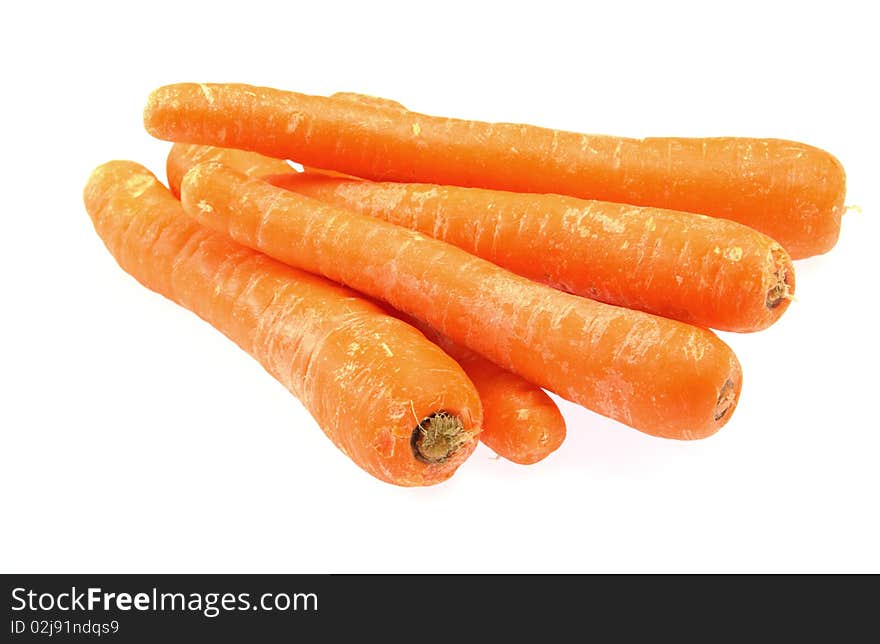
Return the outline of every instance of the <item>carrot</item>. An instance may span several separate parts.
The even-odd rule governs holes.
[[[481,412],[477,392],[457,364],[415,329],[347,289],[276,262],[198,224],[184,216],[179,202],[145,168],[132,162],[114,161],[96,168],[84,191],[85,204],[96,230],[121,267],[147,286],[198,314],[241,346],[302,401],[328,436],[363,469],[382,480],[401,485],[429,485],[448,479],[475,447]]]
[[[483,410],[483,423],[479,438],[499,455],[511,461],[522,464],[532,464],[541,460],[557,449],[563,441],[566,433],[565,422],[555,403],[543,390],[520,377],[495,365],[481,356],[455,343],[427,325],[413,318],[406,318],[406,322],[414,326],[457,361],[473,383],[481,399]],[[260,176],[266,167],[279,161],[253,153],[228,149],[175,143],[167,156],[167,171],[172,192],[179,194],[181,178],[190,168],[204,160],[217,161],[238,169],[245,175]]]
[[[572,133],[526,125],[478,122],[435,117],[397,109],[238,84],[181,84],[162,87],[151,94],[145,112],[145,126],[157,138],[240,148],[375,180],[414,181],[525,192],[566,194],[571,196],[701,213],[744,223],[778,240],[795,259],[828,251],[838,239],[845,189],[845,176],[841,164],[829,153],[804,144],[776,139],[722,138],[659,138],[637,139]]]
[[[577,199],[558,195],[538,195],[428,184],[377,183],[363,180],[329,177],[313,173],[289,173],[267,178],[274,185],[424,233],[450,243],[519,274],[569,292],[609,303],[726,331],[751,332],[771,326],[787,308],[794,289],[794,269],[789,256],[779,244],[767,236],[736,222],[669,210]]]
[[[360,215],[270,185],[217,164],[197,165],[186,174],[181,189],[183,208],[199,221],[286,263],[323,275],[385,301],[498,364],[551,391],[650,434],[681,439],[704,437],[716,431],[728,420],[737,401],[741,379],[740,367],[732,351],[709,331],[683,323],[574,296],[525,279],[455,247],[392,224]]]
[[[395,100],[353,92],[336,92],[329,97],[336,100],[346,101],[362,105],[375,106],[394,109],[400,111],[408,111],[403,105]],[[307,166],[303,166],[303,172],[320,173],[327,176],[341,177],[354,179],[354,176],[328,169],[323,169]],[[258,176],[252,173],[244,172],[250,176]],[[228,167],[236,167],[231,165]]]
[[[262,176],[292,172],[293,168],[284,161],[237,149],[175,143],[168,155],[166,165],[166,174],[169,186],[174,196],[179,198],[179,187],[182,179],[187,169],[198,163],[205,162],[217,161],[250,176]]]
[[[739,223],[675,211],[584,200],[556,195],[539,195],[446,186],[373,182],[339,175],[331,179],[325,171],[309,168],[307,173],[290,172],[264,177],[274,185],[405,227],[448,242],[521,275],[585,297],[725,331],[752,332],[771,326],[787,308],[794,294],[795,273],[789,256],[776,241]],[[169,171],[180,177],[203,157],[224,163],[223,149],[204,147],[216,151],[185,154],[177,150],[200,150],[202,146],[174,145],[168,159]],[[246,165],[257,171],[244,173],[256,177],[270,158],[251,152],[236,151],[229,166]]]

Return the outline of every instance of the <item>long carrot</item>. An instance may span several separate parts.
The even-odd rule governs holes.
[[[838,239],[845,189],[845,175],[839,161],[826,152],[801,143],[772,139],[729,138],[659,138],[637,139],[572,133],[526,125],[477,122],[436,117],[403,110],[246,85],[188,83],[162,87],[151,94],[145,112],[145,124],[151,135],[170,140],[241,148],[374,180],[415,181],[526,192],[566,194],[577,197],[667,208],[732,219],[762,231],[781,243],[794,259],[828,251]]]
[[[739,394],[742,373],[732,351],[711,332],[675,321],[570,295],[518,276],[455,247],[392,224],[347,211],[248,177],[218,164],[196,165],[184,178],[181,190],[184,209],[203,223],[287,263],[329,277],[378,298],[427,323],[440,332],[532,382],[647,433],[674,438],[699,438],[715,432],[729,419]]]
[[[543,390],[520,377],[495,365],[488,360],[443,336],[425,324],[413,318],[407,318],[406,322],[412,324],[459,363],[479,393],[483,409],[483,423],[479,438],[499,455],[516,463],[531,464],[540,461],[558,448],[564,440],[566,432],[565,422],[555,403]],[[180,180],[191,167],[206,160],[220,162],[237,169],[247,176],[261,176],[265,169],[282,162],[254,153],[222,148],[174,143],[168,155],[166,165],[171,191],[179,196]]]
[[[794,289],[794,269],[789,256],[779,244],[765,235],[736,222],[675,211],[577,199],[565,196],[528,194],[428,184],[379,183],[307,173],[288,173],[268,178],[275,185],[342,207],[404,226],[448,242],[521,275],[585,297],[727,331],[750,332],[768,327],[786,311]]]
[[[301,400],[330,438],[362,468],[380,479],[400,485],[429,485],[448,479],[475,447],[481,412],[477,393],[457,364],[415,329],[347,289],[276,262],[198,224],[184,216],[179,202],[145,168],[132,162],[114,161],[96,168],[85,187],[84,200],[96,230],[121,267],[145,285],[200,315],[246,350]]]

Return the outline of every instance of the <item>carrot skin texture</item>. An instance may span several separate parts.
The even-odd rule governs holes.
[[[414,328],[382,312],[380,308],[347,289],[282,264],[241,246],[185,217],[178,201],[145,168],[132,162],[114,161],[95,169],[83,193],[86,208],[100,237],[122,268],[141,283],[198,314],[256,358],[264,368],[297,396],[334,443],[363,469],[386,482],[407,486],[436,484],[448,478],[475,447],[476,439],[469,441],[442,463],[428,464],[415,459],[410,442],[415,424],[436,411],[446,410],[460,417],[467,431],[478,432],[481,411],[477,393],[458,365]],[[426,382],[425,372],[431,373],[430,383]]]
[[[431,116],[396,108],[238,84],[185,84],[162,86],[151,94],[145,112],[145,128],[157,138],[245,149],[378,181],[422,182],[523,192],[564,194],[576,197],[693,212],[738,221],[773,237],[796,259],[827,252],[838,239],[845,192],[845,174],[839,161],[829,153],[805,144],[780,139],[720,138],[654,138],[638,139],[573,133],[527,125],[477,122]]]
[[[198,163],[220,162],[249,176],[264,176],[292,172],[293,168],[283,160],[268,157],[237,149],[175,143],[170,150],[166,160],[166,173],[169,188],[175,197],[179,198],[179,187],[186,170]]]
[[[329,97],[336,100],[341,100],[364,105],[381,107],[393,109],[400,111],[409,111],[406,107],[399,102],[392,99],[354,92],[336,92]]]
[[[473,351],[455,343],[427,325],[408,316],[404,321],[420,330],[426,337],[439,346],[460,365],[474,385],[480,397],[483,409],[483,421],[479,438],[501,457],[519,464],[533,464],[545,458],[563,443],[566,432],[565,422],[556,404],[541,388],[526,381],[521,377],[497,366]],[[167,157],[167,170],[171,191],[179,196],[181,179],[189,169],[201,162],[220,162],[249,176],[261,176],[266,168],[279,161],[256,153],[206,146],[175,144]],[[389,309],[391,315],[400,314]]]
[[[428,184],[402,184],[330,177],[317,173],[285,173],[266,178],[274,185],[424,233],[447,242],[523,276],[584,297],[726,331],[751,332],[763,329],[775,322],[788,307],[794,288],[794,269],[790,257],[775,240],[736,222],[676,211],[583,200],[559,195],[538,195]]]
[[[408,111],[402,104],[394,100],[380,97],[353,92],[336,92],[329,97],[335,100],[351,102],[362,105],[383,107],[392,109],[403,112]],[[351,175],[328,169],[323,169],[306,166],[303,166],[303,172],[315,172],[320,173],[326,176],[332,176],[344,178],[356,178]],[[257,176],[252,173],[246,172],[243,173],[252,176]]]
[[[740,390],[741,370],[733,352],[717,337],[705,329],[571,295],[515,275],[455,247],[401,227],[355,213],[247,177],[219,164],[196,165],[185,175],[181,190],[184,209],[200,222],[284,262],[327,277],[385,301],[507,369],[544,388],[647,433],[671,438],[692,439],[715,433],[730,418]]]

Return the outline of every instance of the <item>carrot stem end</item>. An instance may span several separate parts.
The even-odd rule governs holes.
[[[417,459],[428,464],[438,464],[447,460],[463,446],[471,442],[474,438],[474,433],[465,430],[461,419],[457,416],[445,411],[438,411],[425,418],[414,428],[411,441],[413,452]]]
[[[785,301],[793,299],[792,277],[791,272],[790,262],[787,257],[781,249],[773,249],[771,259],[774,266],[772,275],[773,279],[772,283],[767,292],[765,304],[768,309],[773,309],[777,307]]]
[[[715,421],[719,421],[724,418],[734,405],[736,400],[736,388],[732,379],[728,379],[721,388],[716,404],[714,417]]]

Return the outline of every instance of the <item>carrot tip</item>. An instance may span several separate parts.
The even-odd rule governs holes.
[[[420,461],[430,464],[439,464],[447,460],[462,447],[474,440],[475,436],[473,432],[466,431],[460,418],[446,411],[438,411],[423,419],[413,430],[411,444],[414,455]]]
[[[736,403],[736,389],[732,379],[728,379],[722,387],[717,400],[714,416],[714,421],[719,421],[723,419]]]

